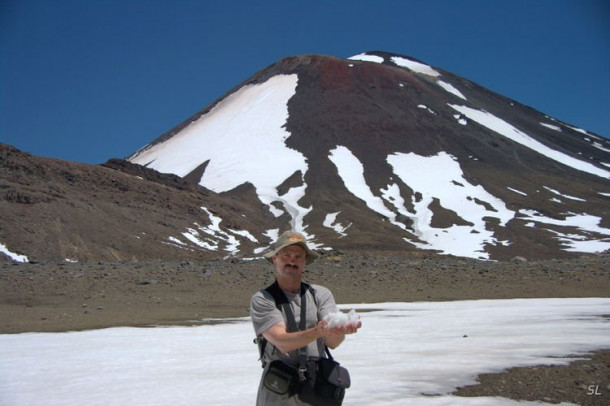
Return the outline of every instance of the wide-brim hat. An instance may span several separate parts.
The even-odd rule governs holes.
[[[292,230],[285,232],[281,234],[275,243],[270,250],[264,256],[269,262],[273,262],[272,257],[276,255],[280,250],[288,246],[293,245],[297,245],[302,247],[306,252],[306,263],[309,264],[313,262],[319,255],[308,247],[306,238],[302,234]]]

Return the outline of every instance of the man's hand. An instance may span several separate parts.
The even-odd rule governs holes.
[[[320,332],[321,331],[326,340],[326,344],[332,349],[333,349],[340,345],[345,339],[345,335],[350,334],[355,334],[362,325],[362,323],[359,319],[357,323],[349,323],[345,325],[328,328],[328,321],[323,320],[318,323],[317,328]]]
[[[349,323],[345,325],[332,327],[333,328],[328,328],[328,322],[324,320],[318,323],[318,328],[323,332],[324,336],[335,335],[355,334],[362,325],[362,321],[360,320],[356,323]]]

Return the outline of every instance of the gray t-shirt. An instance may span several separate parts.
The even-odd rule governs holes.
[[[256,336],[262,336],[263,332],[279,322],[283,322],[287,324],[285,316],[276,306],[275,299],[264,289],[257,292],[252,296],[250,312]],[[329,289],[319,285],[311,285],[315,293],[315,301],[310,290],[306,292],[307,329],[315,327],[327,314],[338,311],[334,298]],[[279,359],[293,366],[298,366],[298,349],[287,353],[282,353],[272,343],[267,343],[263,360],[267,363],[274,360]],[[300,326],[301,310],[301,295],[288,292],[284,292],[290,304],[297,326]],[[323,337],[308,345],[308,357],[318,358],[324,356],[325,341]]]
[[[254,329],[258,338],[262,333],[279,322],[283,322],[287,325],[284,313],[277,308],[273,296],[263,289],[252,295],[250,311]],[[333,295],[327,288],[317,285],[311,285],[315,293],[315,302],[310,290],[305,294],[307,315],[306,327],[311,328],[317,325],[318,321],[323,319],[327,314],[338,311]],[[256,406],[302,406],[311,404],[301,399],[299,394],[288,398],[288,394],[280,395],[268,390],[264,385],[261,376],[256,402]],[[272,344],[267,342],[263,359],[267,366],[263,373],[263,377],[271,361],[281,360],[288,364],[298,367],[298,349],[284,354]],[[301,295],[283,291],[288,300],[297,325],[300,326],[301,310]],[[321,337],[308,345],[308,357],[320,358],[325,356],[325,338]]]

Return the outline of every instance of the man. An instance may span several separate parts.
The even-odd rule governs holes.
[[[303,297],[306,302],[306,330],[288,332],[286,314],[278,309],[273,296],[266,290],[259,291],[252,296],[251,305],[251,316],[256,335],[266,340],[262,361],[265,367],[259,388],[256,404],[260,406],[281,405],[309,405],[298,395],[278,394],[268,389],[262,382],[271,361],[280,360],[295,368],[299,368],[299,349],[306,346],[308,359],[325,357],[325,345],[332,349],[343,343],[346,334],[356,333],[361,323],[332,328],[327,328],[327,322],[322,319],[327,315],[338,311],[333,295],[327,288],[317,285],[312,285],[314,293],[309,290],[305,292]],[[274,264],[277,284],[288,300],[296,325],[300,326],[302,275],[306,265],[311,263],[319,256],[307,247],[305,236],[294,231],[287,231],[280,236],[272,249],[264,256]]]

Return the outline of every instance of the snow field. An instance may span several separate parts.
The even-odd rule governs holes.
[[[474,383],[477,374],[501,371],[510,367],[546,364],[566,364],[587,352],[610,347],[610,323],[602,316],[610,313],[610,298],[581,298],[577,299],[526,299],[341,305],[342,310],[354,309],[360,314],[363,325],[357,334],[349,336],[332,354],[351,374],[352,386],[347,392],[345,405],[381,405],[465,406],[480,405],[493,406],[540,405],[544,402],[518,402],[501,398],[463,398],[449,395],[456,387]],[[195,327],[121,328],[62,333],[31,333],[0,336],[0,398],[5,405],[18,406],[43,404],[47,406],[96,405],[164,406],[168,404],[229,406],[253,404],[261,372],[256,346],[252,342],[254,334],[249,318],[207,320],[207,324]]]

